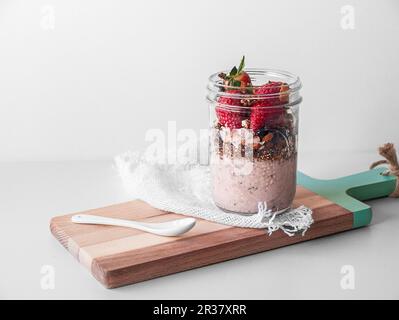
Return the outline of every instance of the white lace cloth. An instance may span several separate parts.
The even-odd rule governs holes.
[[[276,215],[267,210],[266,203],[258,203],[258,213],[253,215],[241,215],[222,211],[212,201],[210,182],[210,170],[208,165],[190,164],[185,165],[179,164],[161,164],[149,160],[138,152],[127,152],[115,158],[116,167],[129,194],[136,199],[142,200],[154,207],[162,210],[203,219],[223,224],[239,227],[266,229],[269,235],[273,232],[280,229],[290,236],[300,233],[304,234],[313,222],[312,210],[304,206]]]

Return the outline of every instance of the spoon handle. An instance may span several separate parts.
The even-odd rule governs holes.
[[[180,235],[188,231],[194,227],[195,223],[195,219],[191,218],[187,218],[181,219],[160,223],[148,223],[136,221],[111,218],[99,216],[80,214],[72,216],[71,221],[75,223],[82,224],[91,224],[106,225],[119,226],[133,228],[143,231],[163,236],[172,236],[172,237]]]
[[[134,228],[142,230],[144,229],[138,222],[127,220],[118,219],[99,216],[79,214],[77,215],[72,216],[71,221],[75,223],[84,224],[90,224],[109,225],[127,227]]]

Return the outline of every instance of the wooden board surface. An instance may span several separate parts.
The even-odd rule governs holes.
[[[109,226],[75,224],[70,221],[72,214],[56,217],[51,220],[50,227],[53,234],[68,251],[82,264],[107,288],[113,288],[146,280],[227,260],[280,247],[315,238],[351,229],[353,225],[353,215],[351,211],[299,185],[293,206],[305,205],[313,209],[314,223],[304,236],[298,235],[290,237],[281,231],[276,232],[269,236],[263,230],[231,227],[199,219],[195,227],[183,236],[179,237],[163,237],[128,228]],[[158,210],[141,201],[132,201],[78,213],[90,214],[116,218],[149,221],[164,221],[176,219],[182,216]]]

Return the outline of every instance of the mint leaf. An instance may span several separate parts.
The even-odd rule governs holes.
[[[237,73],[237,68],[234,66],[231,70],[229,76],[231,76],[231,77],[236,75]]]
[[[240,87],[241,86],[241,82],[237,80],[233,80],[231,83],[232,86],[236,87]]]
[[[238,70],[238,73],[241,73],[243,70],[245,66],[245,56],[243,56],[240,63]]]

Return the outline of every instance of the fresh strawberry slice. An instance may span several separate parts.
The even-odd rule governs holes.
[[[216,112],[218,117],[219,123],[223,126],[232,129],[237,129],[242,127],[242,122],[243,118],[241,114],[239,112],[235,112],[228,110],[219,108],[216,108]]]
[[[244,71],[241,71],[239,74],[233,77],[233,84],[234,82],[237,86],[239,82],[240,83],[240,87],[245,93],[247,87],[251,87],[252,85],[250,77],[248,73]]]
[[[279,107],[269,106],[261,101],[256,103],[251,107],[250,124],[250,129],[258,130],[264,127],[267,123],[272,124],[272,123],[276,124],[280,117],[284,112],[283,108]]]
[[[270,82],[254,90],[254,95],[266,95],[255,102],[251,107],[250,124],[250,128],[254,130],[258,130],[264,127],[267,122],[276,124],[281,118],[285,111],[282,107],[277,107],[288,102],[288,95],[283,93],[288,90],[288,84],[281,82],[268,81]],[[274,95],[268,98],[267,95]]]
[[[223,96],[218,98],[219,105],[215,108],[219,123],[223,126],[227,127],[232,129],[241,128],[242,125],[243,115],[242,111],[238,110],[229,109],[229,106],[241,106],[240,100],[241,99]],[[236,94],[240,94],[240,90],[230,90],[225,93]]]
[[[251,93],[252,91],[252,84],[251,79],[248,73],[244,71],[245,63],[245,56],[243,56],[240,63],[238,68],[235,66],[232,68],[229,74],[221,73],[220,72],[219,77],[223,79],[224,83],[227,87],[235,87],[240,88],[241,92],[244,93]]]
[[[287,84],[282,82],[269,81],[268,83],[262,86],[255,89],[254,92],[255,95],[274,95],[271,97],[266,97],[259,101],[262,101],[265,106],[269,105],[270,106],[274,106],[284,104],[288,102],[288,95],[283,92],[287,92],[289,88]]]
[[[243,107],[248,105],[240,98],[236,98],[228,96],[223,96],[218,99],[218,105],[216,108],[216,112],[220,125],[233,129],[242,128],[242,119],[248,118],[249,114],[248,110],[245,108],[229,108],[229,106]],[[248,73],[244,71],[245,63],[245,57],[243,56],[238,68],[235,65],[231,70],[229,74],[222,73],[218,75],[223,81],[223,85],[224,93],[231,94],[237,94],[244,95],[242,94],[252,93],[252,86],[250,77]]]

